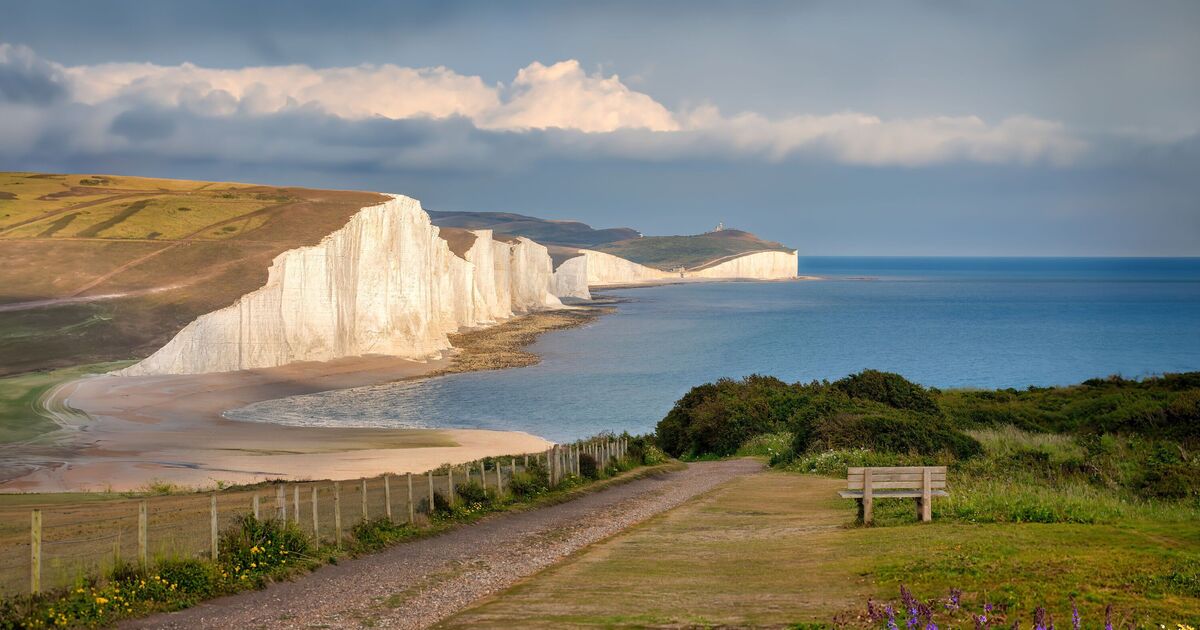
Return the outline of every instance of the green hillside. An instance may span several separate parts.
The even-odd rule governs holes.
[[[271,260],[282,251],[314,243],[341,226],[360,208],[383,200],[378,194],[89,174],[82,175],[0,172],[0,376],[37,370],[136,358],[152,353],[196,316],[228,305],[265,282]]]
[[[750,233],[738,230],[727,229],[693,236],[661,236],[630,239],[598,245],[594,249],[615,255],[645,265],[669,270],[680,267],[689,269],[703,266],[724,258],[755,251],[793,251],[779,242],[765,241]]]
[[[638,232],[629,228],[596,229],[582,222],[548,220],[512,213],[478,212],[447,212],[426,210],[436,226],[471,229],[493,229],[498,235],[522,236],[546,245],[582,248],[594,248],[598,245],[638,237]]]
[[[583,248],[606,252],[641,264],[666,270],[682,267],[690,269],[704,266],[731,256],[758,251],[793,251],[781,243],[763,240],[748,232],[730,229],[689,236],[644,236],[630,228],[596,229],[584,223],[571,221],[552,221],[513,213],[428,211],[433,222],[440,227],[474,229],[494,229],[497,235],[522,236],[552,247],[560,258],[571,255],[565,248]]]

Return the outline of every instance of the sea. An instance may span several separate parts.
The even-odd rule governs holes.
[[[690,387],[720,378],[766,373],[788,381],[833,380],[866,368],[896,372],[924,385],[942,388],[1018,388],[1069,384],[1111,375],[1138,378],[1170,372],[1200,370],[1200,258],[947,258],[801,257],[799,273],[822,278],[810,281],[697,283],[613,290],[601,293],[622,300],[614,312],[586,326],[545,334],[529,348],[543,359],[532,367],[465,374],[265,401],[226,413],[229,418],[304,426],[433,427],[519,430],[561,442],[605,431],[648,433]]]

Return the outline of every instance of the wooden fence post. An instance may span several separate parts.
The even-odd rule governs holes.
[[[495,463],[496,480],[497,484],[496,489],[498,497],[502,495],[503,491],[502,468],[498,458]]]
[[[515,458],[510,458],[510,480],[516,476],[517,472],[517,466]]]
[[[30,581],[31,594],[37,595],[41,590],[42,539],[42,517],[41,510],[33,509],[31,515],[31,566]]]
[[[213,493],[210,498],[210,557],[214,562],[218,559],[219,531],[218,509],[217,500],[217,494]]]
[[[449,505],[453,506],[455,502],[455,497],[453,475],[453,466],[448,466],[448,493],[447,500]]]
[[[407,507],[408,517],[407,521],[410,525],[415,523],[415,510],[413,488],[413,477],[411,472],[407,474]]]
[[[256,520],[260,518],[259,500],[259,496],[256,492],[252,498],[252,507],[253,515]]]
[[[428,513],[431,517],[434,513],[435,507],[435,496],[434,485],[433,472],[431,469],[428,473]]]
[[[312,522],[313,533],[315,542],[319,545],[321,541],[319,522],[318,485],[314,484],[311,489],[311,500]]]
[[[340,548],[342,540],[342,522],[340,504],[341,506],[340,493],[340,482],[334,482],[333,486],[334,494],[334,515],[335,537],[335,545]]]
[[[383,477],[384,485],[385,514],[389,522],[393,520],[391,495],[389,475],[385,474]]]
[[[529,466],[529,458],[528,454],[524,454],[524,461],[523,465],[525,470],[528,470]]]
[[[481,477],[481,485],[485,491],[487,487],[487,485],[485,470],[485,464],[483,460],[480,460],[479,464],[479,468]]]
[[[286,522],[286,501],[285,490],[283,484],[276,484],[276,518],[281,524]]]
[[[361,499],[362,519],[364,523],[369,520],[367,489],[367,479],[363,478],[361,481]]]
[[[296,524],[300,524],[300,488],[298,484],[293,484],[293,519]]]
[[[140,566],[144,568],[147,566],[148,548],[147,532],[148,528],[147,501],[139,501],[138,528],[138,558]]]

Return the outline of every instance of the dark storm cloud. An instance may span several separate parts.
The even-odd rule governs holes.
[[[0,100],[17,103],[45,105],[64,97],[67,93],[61,73],[49,63],[35,56],[31,50],[21,47],[6,45],[0,42]]]

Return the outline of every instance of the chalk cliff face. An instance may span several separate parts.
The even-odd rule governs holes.
[[[744,278],[761,279],[776,279],[795,278],[798,272],[798,256],[796,251],[787,252],[779,251],[765,251],[742,255],[699,269],[687,271],[685,276],[691,278],[716,279],[740,279]]]
[[[554,272],[553,279],[554,283],[553,294],[559,297],[568,297],[582,299],[591,299],[588,278],[588,260],[586,256],[582,255],[564,261]]]
[[[298,361],[317,361],[368,354],[381,354],[419,360],[434,357],[451,346],[446,335],[462,327],[487,324],[531,311],[562,307],[553,293],[552,264],[544,247],[524,238],[514,243],[495,241],[488,229],[475,232],[476,240],[463,259],[451,252],[416,200],[397,195],[390,202],[362,209],[344,226],[317,245],[286,251],[274,260],[266,284],[229,307],[199,317],[151,356],[119,373],[130,375],[203,373],[276,366]]]
[[[673,273],[649,267],[609,254],[592,250],[581,249],[580,251],[586,258],[588,285],[593,286],[599,286],[619,284],[629,284],[658,281],[680,277],[678,273]]]
[[[321,361],[375,353],[417,360],[436,357],[451,346],[447,335],[465,327],[487,325],[525,313],[563,307],[560,297],[590,299],[589,286],[645,283],[689,277],[705,279],[734,278],[777,279],[797,276],[796,252],[758,252],[715,262],[708,267],[683,273],[662,271],[602,252],[583,250],[554,267],[548,248],[526,238],[499,240],[487,229],[456,232],[454,252],[416,200],[395,194],[389,202],[361,209],[349,222],[314,246],[289,250],[274,258],[265,286],[241,297],[234,305],[198,317],[149,358],[116,373],[127,375],[206,373],[278,366],[299,361]]]

